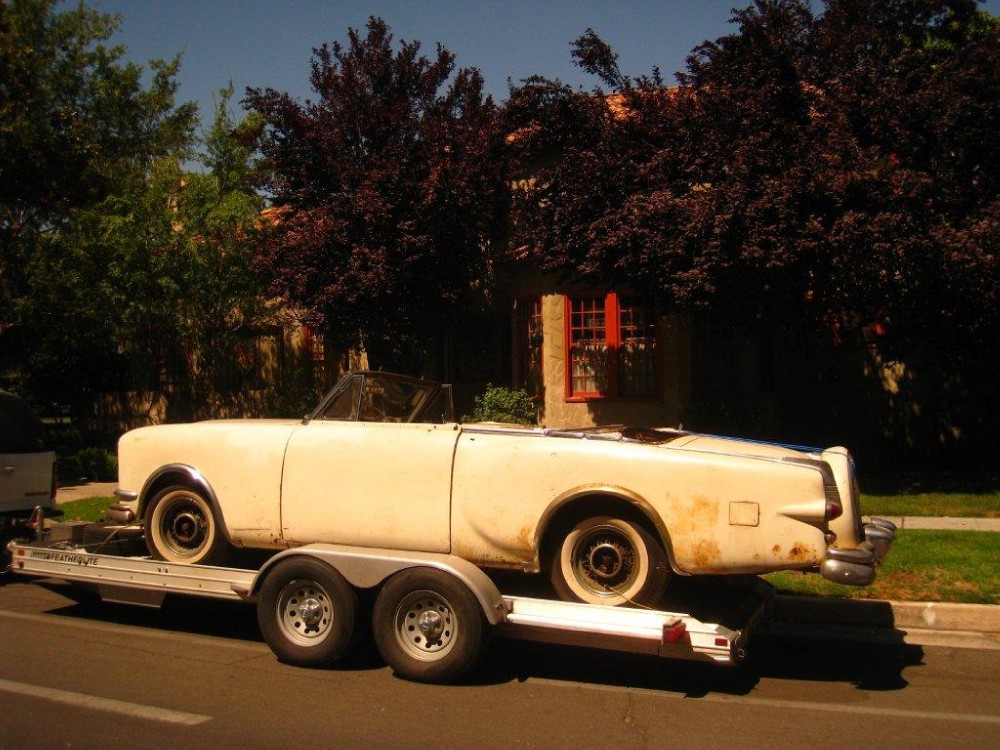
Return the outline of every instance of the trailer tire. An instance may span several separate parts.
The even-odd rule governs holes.
[[[663,548],[649,532],[638,524],[618,518],[599,516],[582,519],[570,528],[557,547],[551,563],[550,580],[557,595],[564,600],[617,606],[624,605],[653,606],[661,600],[668,578],[668,562]]]
[[[411,568],[396,574],[384,586],[377,597],[373,610],[373,633],[376,646],[381,656],[397,675],[417,682],[452,682],[459,679],[477,664],[485,650],[489,632],[481,606],[466,585],[448,573],[432,568]]]
[[[146,507],[144,515],[144,531],[147,548],[154,559],[175,563],[214,565],[222,564],[231,550],[211,505],[201,491],[184,486],[170,486],[158,492]]]
[[[313,558],[297,557],[282,562],[266,575],[261,587],[257,607],[258,625],[265,640],[281,661],[298,666],[313,667],[330,665],[347,655],[354,641],[357,600],[356,593],[339,572],[327,564]]]

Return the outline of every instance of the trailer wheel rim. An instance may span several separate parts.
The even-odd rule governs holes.
[[[423,661],[434,661],[446,657],[452,650],[458,637],[459,623],[452,606],[444,596],[432,591],[423,590],[413,592],[402,599],[396,609],[394,618],[396,639],[403,650],[413,658]]]
[[[325,639],[333,627],[335,615],[330,596],[324,588],[315,581],[307,580],[292,580],[284,586],[277,599],[277,616],[279,627],[286,638],[297,645],[312,646]]]

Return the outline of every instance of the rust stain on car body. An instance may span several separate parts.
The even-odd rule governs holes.
[[[815,556],[815,552],[812,547],[801,542],[795,542],[788,554],[788,560],[794,562],[799,562],[808,560]]]

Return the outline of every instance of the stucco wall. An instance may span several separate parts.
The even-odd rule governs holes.
[[[690,331],[684,319],[678,316],[667,316],[659,318],[657,329],[659,392],[655,399],[598,399],[582,402],[568,402],[566,396],[565,299],[563,295],[551,294],[542,296],[543,347],[542,353],[544,396],[540,423],[552,427],[583,427],[620,423],[641,426],[678,426],[683,422],[684,406],[689,400],[690,384]]]

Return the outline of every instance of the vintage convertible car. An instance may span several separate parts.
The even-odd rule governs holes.
[[[234,548],[279,549],[317,542],[455,554],[483,568],[548,573],[556,593],[563,599],[609,604],[651,604],[661,597],[669,575],[756,574],[785,569],[816,570],[832,581],[867,586],[895,537],[891,522],[862,523],[852,459],[844,448],[812,450],[663,429],[608,427],[568,430],[493,424],[458,424],[453,418],[450,386],[385,373],[357,372],[346,375],[311,414],[300,420],[231,420],[145,427],[124,434],[119,444],[121,514],[143,520],[148,548],[154,558],[180,563],[218,564]]]

